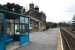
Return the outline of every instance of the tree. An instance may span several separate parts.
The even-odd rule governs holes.
[[[4,5],[0,5],[0,9],[6,10],[9,11],[18,13],[23,14],[25,13],[25,8],[22,8],[24,7],[19,5],[19,4],[12,3],[8,3]]]
[[[12,11],[12,5],[10,3],[6,3],[8,4],[6,5],[9,11]]]

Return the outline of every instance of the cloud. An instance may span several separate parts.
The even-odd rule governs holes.
[[[75,12],[75,4],[67,6],[66,5],[64,12],[71,12],[69,13],[74,12]]]

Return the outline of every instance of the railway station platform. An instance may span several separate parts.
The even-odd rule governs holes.
[[[63,50],[62,38],[61,37],[60,28],[52,28],[54,29],[50,29],[46,31],[42,32],[38,32],[30,33],[30,43],[28,45],[21,47],[20,47],[14,50]]]

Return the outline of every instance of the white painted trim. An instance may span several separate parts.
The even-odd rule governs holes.
[[[61,46],[62,50],[64,50],[63,47],[62,37],[60,36],[61,42]],[[61,35],[61,32],[59,30],[60,34]]]

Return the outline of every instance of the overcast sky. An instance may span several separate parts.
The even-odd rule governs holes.
[[[19,4],[22,6],[24,6],[27,10],[29,6],[29,3],[34,3],[36,7],[36,5],[38,5],[40,9],[40,11],[44,11],[42,12],[46,13],[47,19],[47,21],[53,22],[57,22],[66,21],[66,22],[71,21],[73,16],[75,13],[75,0],[0,0],[0,4],[6,4],[8,2]]]

